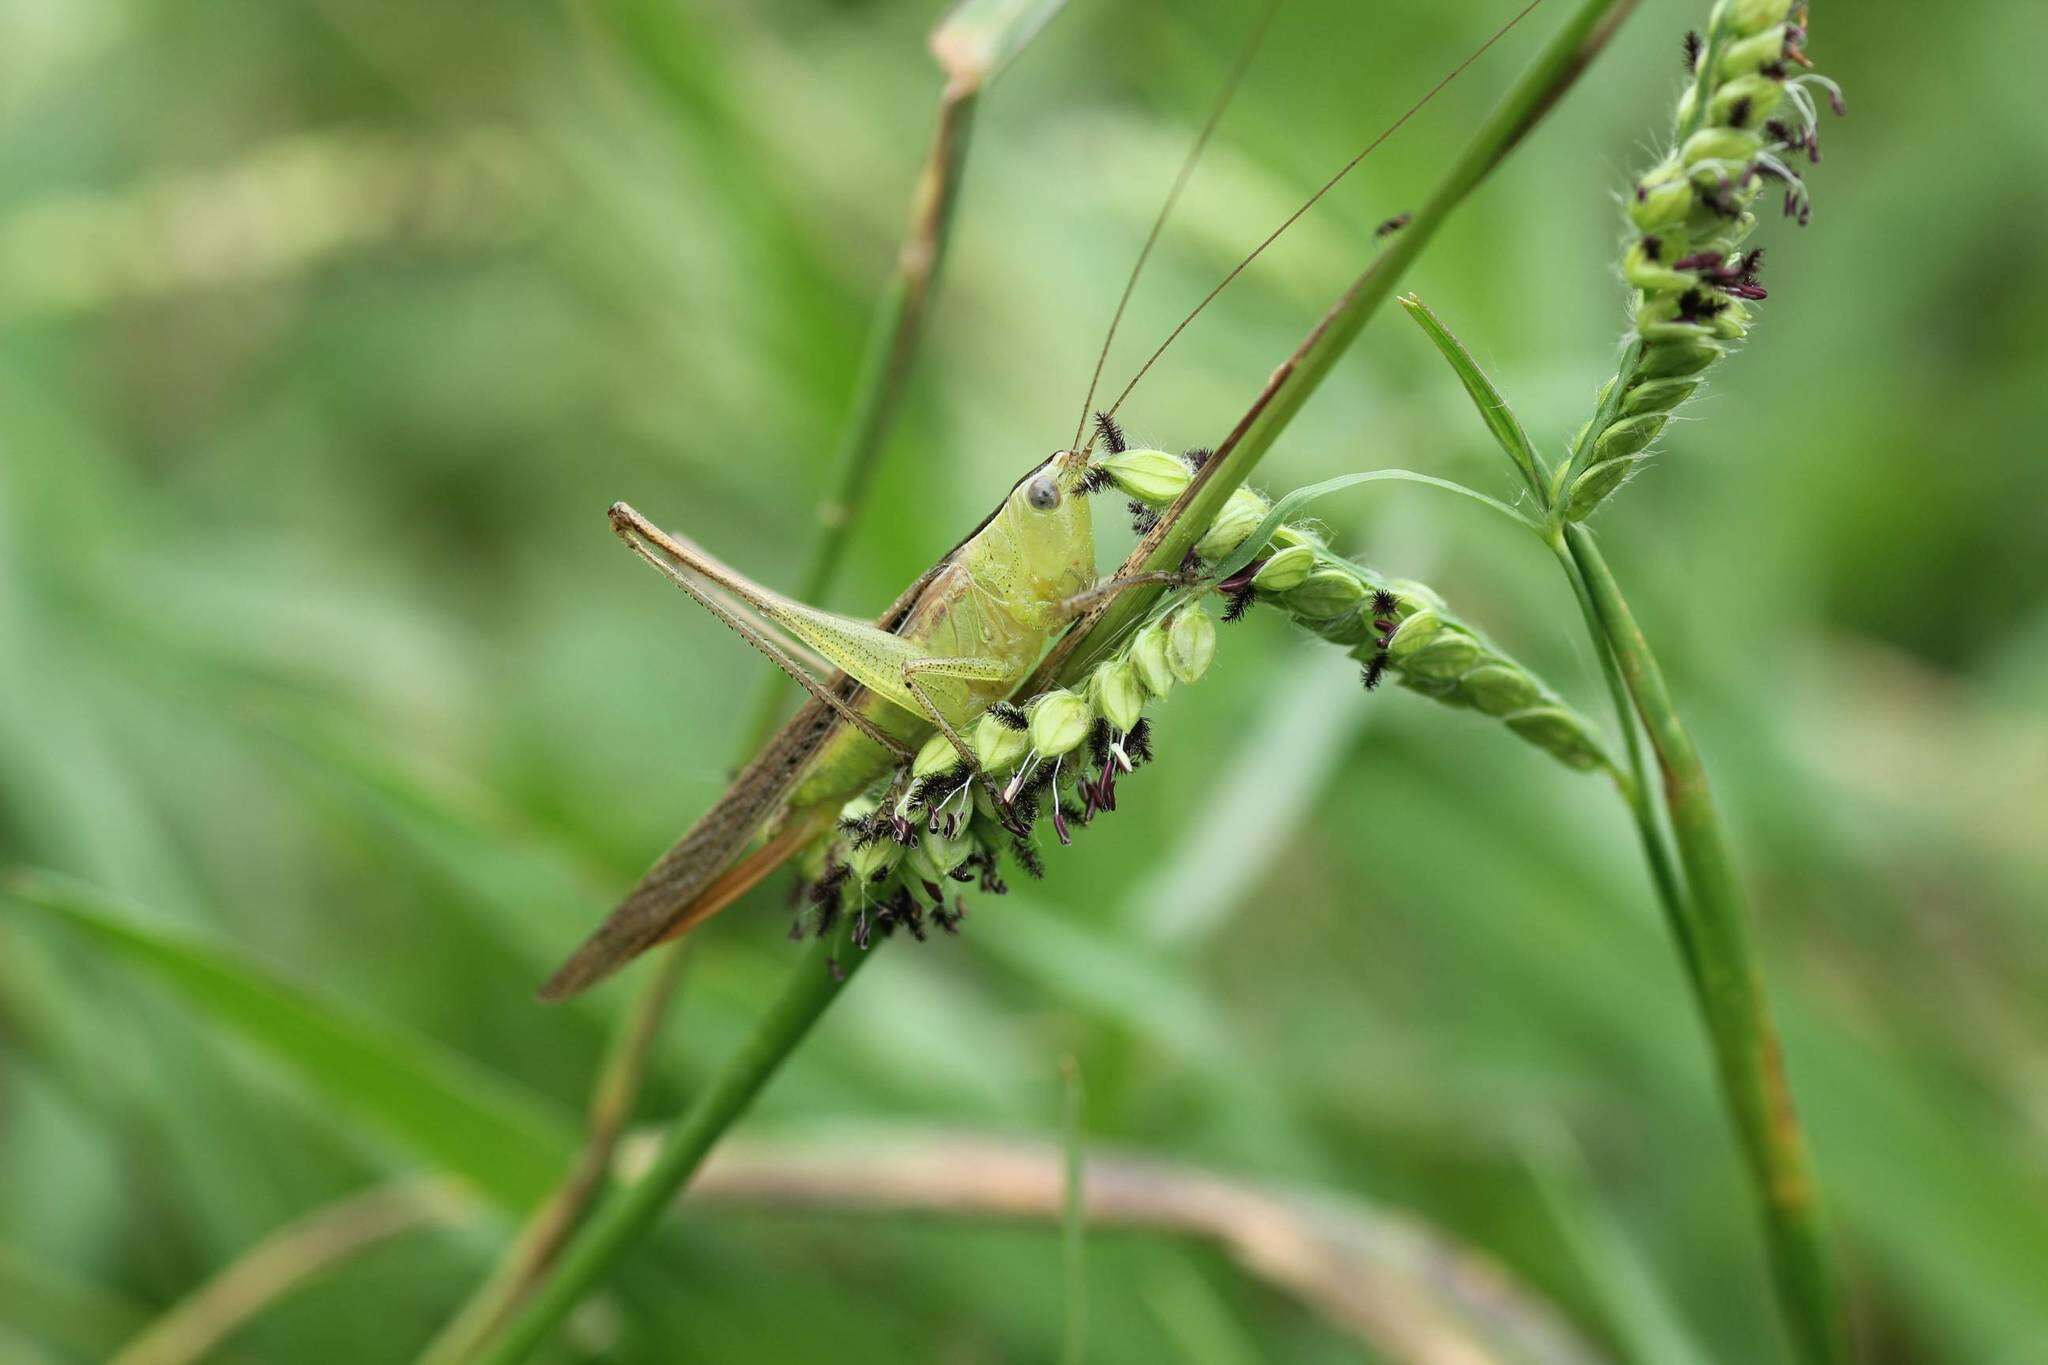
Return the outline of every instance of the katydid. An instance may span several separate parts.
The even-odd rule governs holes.
[[[914,582],[875,623],[797,603],[745,577],[685,539],[663,532],[623,503],[611,508],[612,526],[627,544],[791,675],[812,695],[714,805],[662,858],[542,989],[543,998],[561,998],[589,987],[647,948],[691,929],[731,902],[831,826],[842,806],[936,733],[946,734],[971,769],[974,758],[960,731],[992,703],[1007,698],[1085,605],[1126,582],[1095,587],[1095,547],[1089,503],[1081,488],[1087,472],[1086,451],[1058,452],[1023,477],[984,522]],[[742,858],[749,842],[765,831],[763,846]]]
[[[942,733],[976,780],[982,780],[963,728],[1021,686],[1062,631],[1100,598],[1143,583],[1200,581],[1200,573],[1152,572],[1096,584],[1089,449],[1077,427],[1074,442],[1028,472],[980,525],[920,577],[875,622],[839,615],[792,600],[754,582],[686,539],[664,532],[622,502],[610,509],[613,528],[628,545],[801,684],[812,696],[742,771],[724,796],[660,858],[622,902],[541,989],[543,999],[559,999],[589,988],[650,947],[694,929],[830,830],[844,806]],[[1099,418],[1101,433],[1120,449],[1113,417],[1141,378],[1218,293],[1319,199],[1541,1],[1532,0],[1268,235],[1176,326]],[[1084,427],[1123,308],[1181,190],[1279,5],[1270,0],[1167,196],[1116,306],[1081,409]]]

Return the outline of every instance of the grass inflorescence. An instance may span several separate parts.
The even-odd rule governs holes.
[[[1595,417],[1582,428],[1551,492],[1560,517],[1583,520],[1636,471],[1675,410],[1696,393],[1710,368],[1747,335],[1754,317],[1750,305],[1765,298],[1763,248],[1743,248],[1758,222],[1755,206],[1773,186],[1782,191],[1783,212],[1803,226],[1811,217],[1811,199],[1796,162],[1820,160],[1818,94],[1840,114],[1845,109],[1838,85],[1810,68],[1804,5],[1785,0],[1745,0],[1716,6],[1704,34],[1688,33],[1684,51],[1688,83],[1677,105],[1672,148],[1636,181],[1625,200],[1630,233],[1620,270],[1633,295],[1632,330],[1620,370],[1600,391]]]

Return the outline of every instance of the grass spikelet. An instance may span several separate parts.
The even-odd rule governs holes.
[[[1705,371],[1747,336],[1753,317],[1748,305],[1765,299],[1761,250],[1740,250],[1758,221],[1752,207],[1770,184],[1783,188],[1785,212],[1803,226],[1810,219],[1810,198],[1793,162],[1800,153],[1819,160],[1818,113],[1811,91],[1820,89],[1840,111],[1839,87],[1808,69],[1802,12],[1774,2],[1716,7],[1704,34],[1688,32],[1685,47],[1689,83],[1677,106],[1672,149],[1633,185],[1625,207],[1632,235],[1622,257],[1621,275],[1633,292],[1633,333],[1620,370],[1600,392],[1597,414],[1577,436],[1570,461],[1559,468],[1551,494],[1563,520],[1580,521],[1600,506],[1641,465],[1675,409],[1694,394]]]

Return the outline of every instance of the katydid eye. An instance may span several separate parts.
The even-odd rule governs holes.
[[[1055,479],[1049,474],[1040,474],[1031,480],[1025,490],[1026,501],[1032,508],[1042,511],[1050,511],[1058,506],[1061,495]]]

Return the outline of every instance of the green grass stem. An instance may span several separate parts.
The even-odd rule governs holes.
[[[1671,829],[1690,895],[1687,902],[1695,982],[1723,1090],[1762,1205],[1774,1285],[1799,1359],[1835,1363],[1849,1358],[1847,1331],[1827,1254],[1808,1149],[1785,1076],[1780,1047],[1749,937],[1747,897],[1734,865],[1698,752],[1680,719],[1661,670],[1591,534],[1579,525],[1567,525],[1564,538],[1657,756]]]

